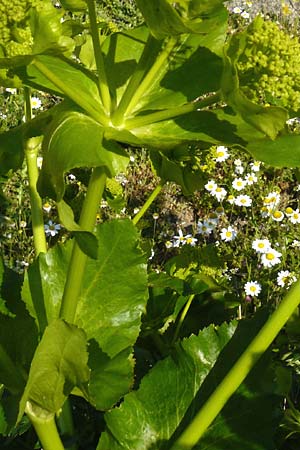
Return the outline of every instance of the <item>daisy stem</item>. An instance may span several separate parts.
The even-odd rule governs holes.
[[[132,220],[132,221],[135,226],[138,222],[143,216],[149,208],[160,192],[163,186],[163,183],[159,183],[154,190],[150,195],[140,210],[134,217]]]
[[[178,321],[177,325],[172,342],[173,345],[175,343],[177,339],[181,328],[185,318],[187,314],[193,300],[195,296],[195,294],[191,294],[188,299],[188,300],[185,305]]]
[[[60,317],[70,323],[73,323],[75,319],[77,305],[81,289],[81,286],[87,260],[87,255],[79,248],[78,244],[74,240],[73,248],[63,295],[60,313]],[[106,180],[106,175],[102,167],[97,167],[93,170],[80,216],[79,225],[83,230],[92,232],[94,228],[96,220],[96,216],[100,200],[102,196]]]
[[[47,246],[44,228],[43,212],[42,207],[42,200],[37,190],[37,182],[39,174],[38,172],[37,161],[38,152],[40,148],[42,137],[38,136],[39,137],[31,137],[26,141],[24,149],[28,175],[28,181],[31,209],[32,224],[34,245],[36,257],[41,253],[47,253]],[[32,117],[30,89],[25,87],[24,91],[25,109],[25,118],[26,122],[30,121]]]
[[[192,421],[180,436],[170,450],[190,450],[195,446],[229,399],[245,379],[258,360],[268,348],[282,328],[298,306],[300,302],[300,281],[293,285],[275,312],[269,318],[265,324],[215,390]]]
[[[90,27],[93,45],[95,60],[98,74],[99,86],[99,93],[105,110],[108,115],[111,107],[111,99],[110,95],[108,82],[106,74],[104,62],[103,55],[101,48],[99,36],[99,29],[98,29],[96,12],[94,0],[87,0],[88,9],[90,22]]]

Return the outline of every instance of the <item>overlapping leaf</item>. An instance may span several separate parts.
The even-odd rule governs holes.
[[[65,113],[60,116],[54,121],[43,142],[44,157],[42,170],[39,182],[39,189],[42,194],[50,196],[58,201],[62,200],[64,194],[65,186],[64,174],[69,170],[78,167],[103,167],[109,177],[113,176],[122,171],[124,171],[128,162],[128,158],[122,148],[112,141],[108,141],[103,137],[104,132],[103,127],[98,123],[89,117],[82,113],[73,111],[74,112]]]
[[[211,325],[195,336],[185,339],[175,347],[173,354],[157,364],[142,381],[138,390],[127,395],[120,407],[105,414],[107,430],[101,437],[96,450],[115,450],[128,449],[132,450],[161,449],[169,448],[189,422],[226,372],[249,339],[249,325],[243,332],[237,332],[233,339],[233,344],[229,342],[236,330],[236,324],[230,323],[217,328]],[[228,448],[254,450],[270,450],[275,447],[273,441],[274,429],[274,418],[276,414],[276,401],[279,406],[280,399],[272,394],[273,375],[266,359],[247,380],[232,398],[196,448],[210,448],[221,450]]]
[[[89,370],[87,365],[88,357],[86,346],[86,338],[84,332],[75,326],[67,323],[61,320],[54,320],[46,329],[36,351],[32,361],[28,380],[20,403],[19,420],[22,416],[27,402],[30,402],[48,413],[55,413],[59,411],[72,389],[76,386],[85,394],[87,393],[87,388],[89,377]]]

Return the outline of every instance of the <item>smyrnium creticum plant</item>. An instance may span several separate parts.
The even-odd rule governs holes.
[[[32,212],[32,222],[36,259],[22,278],[1,265],[0,380],[2,384],[1,431],[8,436],[26,415],[35,429],[44,450],[64,449],[60,435],[71,437],[65,448],[79,448],[72,422],[69,395],[82,397],[96,410],[105,411],[106,428],[100,436],[97,450],[168,448],[173,450],[197,447],[200,437],[204,446],[219,440],[215,448],[231,447],[233,441],[241,448],[259,446],[262,440],[269,449],[274,435],[274,416],[282,400],[275,390],[269,391],[273,381],[272,362],[269,354],[250,372],[257,360],[264,354],[299,302],[299,283],[295,284],[275,312],[267,319],[260,316],[250,324],[232,321],[216,327],[213,321],[208,328],[184,330],[184,324],[192,303],[215,288],[198,272],[177,261],[163,278],[147,277],[146,258],[139,246],[138,222],[168,180],[176,181],[187,195],[204,187],[206,181],[197,165],[182,163],[193,159],[193,143],[204,150],[212,146],[233,146],[273,165],[295,167],[300,164],[299,135],[291,133],[286,125],[291,108],[253,103],[239,87],[239,70],[237,59],[244,49],[244,34],[227,40],[227,12],[222,1],[201,2],[197,1],[137,0],[136,4],[144,18],[144,24],[136,28],[103,36],[97,21],[96,4],[93,0],[64,0],[58,9],[49,1],[2,2],[1,11],[0,59],[1,81],[4,86],[24,89],[25,123],[2,134],[0,138],[1,174],[8,176],[26,160]],[[154,171],[161,181],[134,219],[116,219],[95,225],[98,208],[107,180],[124,171],[129,161],[126,146],[148,148]],[[65,173],[78,167],[91,168],[89,184],[78,223],[65,196]],[[61,224],[73,235],[66,243],[47,250],[43,218],[43,198],[55,200]],[[62,102],[32,119],[30,104],[30,88],[61,96]],[[135,373],[135,358],[139,364],[140,348],[152,356],[155,366],[143,376]],[[163,290],[163,301],[168,301],[170,329],[152,316],[160,308],[158,290]],[[210,253],[206,249],[193,248],[194,268]],[[66,10],[84,13],[88,21],[81,23],[64,14]],[[180,294],[175,303],[165,294],[171,286]],[[228,433],[228,417],[238,430],[238,434]],[[37,168],[37,155],[44,157],[40,174]],[[217,415],[219,420],[210,427]]]

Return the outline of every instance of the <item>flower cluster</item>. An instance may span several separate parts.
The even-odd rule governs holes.
[[[238,73],[239,71],[240,84],[248,97],[257,102],[262,102],[266,104],[277,104],[295,111],[299,110],[300,104],[300,44],[297,37],[292,37],[284,31],[275,23],[270,21],[265,21],[261,16],[257,16],[249,26],[247,31],[242,36],[246,43],[237,63]]]

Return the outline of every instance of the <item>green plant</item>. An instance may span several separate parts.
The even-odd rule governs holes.
[[[164,275],[147,279],[146,260],[140,248],[136,225],[158,195],[166,181],[176,181],[187,194],[203,187],[204,181],[195,142],[205,151],[212,146],[232,145],[274,165],[299,166],[299,135],[291,133],[286,125],[288,111],[280,107],[256,105],[240,90],[235,49],[242,43],[236,38],[225,44],[227,32],[227,12],[221,1],[205,2],[183,0],[174,4],[166,0],[136,1],[146,23],[135,29],[100,37],[94,0],[63,0],[61,5],[73,11],[88,11],[90,35],[60,19],[64,13],[46,2],[28,9],[21,25],[30,27],[33,44],[19,55],[3,54],[0,63],[5,83],[25,87],[26,122],[2,134],[0,139],[1,175],[21,167],[25,156],[28,174],[34,244],[36,257],[23,278],[1,266],[0,380],[3,385],[0,417],[2,434],[9,434],[25,413],[34,427],[44,450],[58,450],[64,448],[56,426],[56,416],[62,433],[73,434],[68,398],[71,394],[83,398],[97,410],[105,411],[106,430],[101,434],[97,450],[129,448],[138,450],[156,448],[187,449],[204,444],[220,448],[273,448],[274,420],[281,401],[273,384],[274,376],[269,354],[249,373],[271,344],[298,304],[299,282],[294,285],[278,308],[268,319],[261,312],[251,323],[231,321],[216,327],[213,320],[201,331],[196,323],[186,329],[185,338],[181,340],[181,331],[195,298],[214,293],[219,289],[202,267],[218,267],[218,259],[210,249],[196,249],[173,261]],[[118,219],[94,225],[107,179],[125,171],[129,159],[123,144],[148,148],[154,170],[161,180],[134,219]],[[60,221],[72,235],[72,239],[47,251],[42,210],[42,196],[55,200]],[[91,168],[91,175],[78,223],[66,197],[65,173],[77,167]],[[63,97],[63,102],[31,119],[30,87]],[[149,374],[143,363],[137,388],[130,392],[134,379],[134,354],[139,361],[139,353],[150,355],[155,365]],[[176,322],[166,341],[161,334],[172,321]],[[43,157],[41,173],[37,168],[37,156],[41,150]],[[79,61],[71,57],[75,46]],[[237,433],[228,432],[231,427],[238,427]],[[150,286],[151,301],[146,305]],[[217,422],[210,426],[222,409]],[[121,406],[113,408],[123,398]]]

